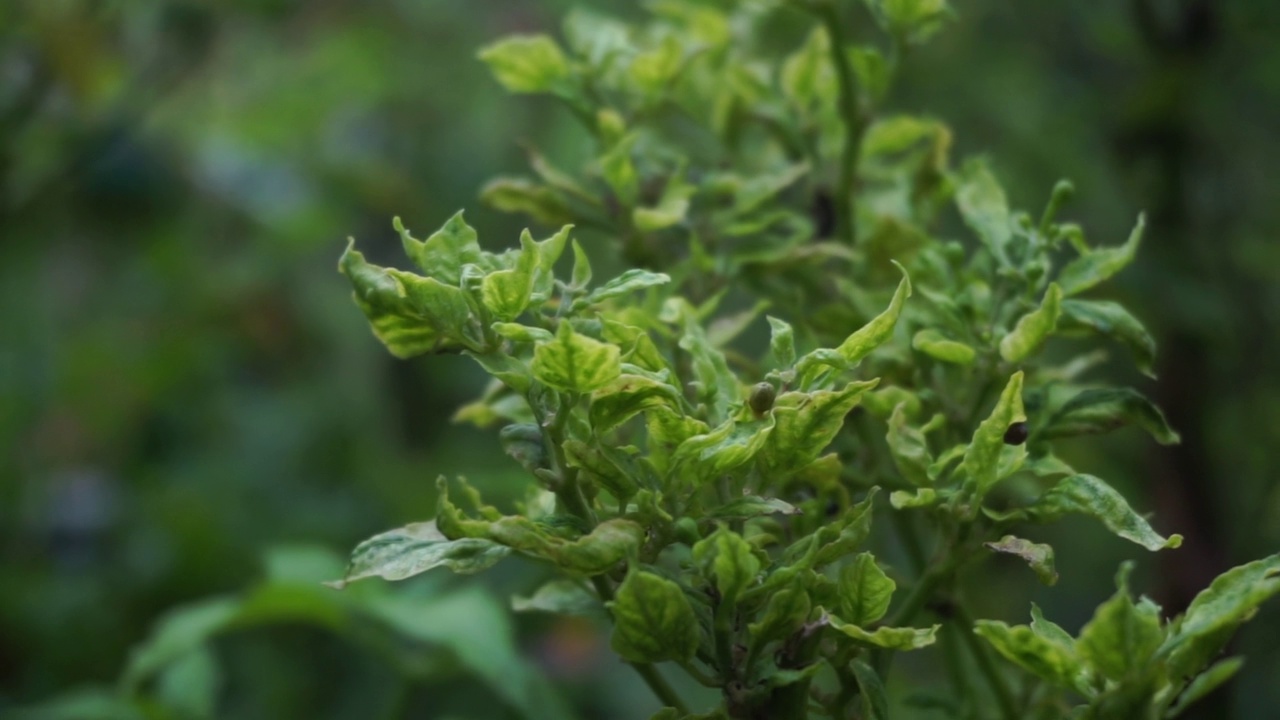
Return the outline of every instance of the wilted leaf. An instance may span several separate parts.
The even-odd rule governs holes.
[[[1042,583],[1051,586],[1057,583],[1058,575],[1054,566],[1054,552],[1052,547],[1046,544],[1040,544],[1010,535],[1006,535],[996,542],[988,542],[983,544],[989,549],[995,552],[1016,556],[1025,561],[1036,574]]]
[[[936,625],[929,628],[900,628],[882,627],[872,631],[868,631],[852,623],[848,623],[837,617],[827,614],[826,618],[832,628],[860,643],[886,649],[897,650],[912,650],[928,646],[935,642],[937,630],[942,626]],[[819,612],[824,612],[820,607]]]

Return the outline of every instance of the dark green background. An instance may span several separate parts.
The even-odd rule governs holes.
[[[465,473],[495,499],[518,497],[523,482],[491,434],[449,426],[448,416],[479,389],[480,377],[458,357],[396,362],[373,339],[334,266],[346,235],[355,234],[377,262],[395,261],[392,214],[422,234],[463,206],[489,249],[511,245],[524,221],[480,207],[476,190],[495,173],[521,171],[525,139],[566,160],[579,157],[588,139],[548,100],[507,97],[474,58],[475,48],[508,32],[554,31],[565,12],[581,3],[635,14],[632,3],[490,0],[9,0],[0,4],[0,714],[78,687],[113,683],[131,647],[168,607],[254,583],[268,547],[314,545],[339,553],[373,532],[432,515],[435,475]],[[1038,209],[1057,178],[1070,177],[1080,192],[1067,213],[1098,243],[1120,242],[1140,209],[1151,221],[1139,261],[1108,291],[1149,324],[1162,346],[1157,383],[1115,364],[1116,378],[1135,383],[1162,403],[1185,443],[1166,449],[1131,431],[1069,449],[1076,465],[1114,480],[1139,508],[1154,510],[1157,530],[1187,535],[1183,549],[1140,559],[1138,587],[1175,611],[1221,570],[1280,548],[1280,123],[1280,8],[1267,0],[1139,0],[1099,3],[957,1],[959,21],[911,57],[890,106],[943,118],[955,129],[957,155],[988,153],[1016,206]],[[362,717],[387,688],[379,659],[317,630],[289,625],[233,635],[216,646],[232,670],[222,693],[237,717]],[[1110,592],[1115,565],[1138,552],[1085,521],[1070,521],[1043,534],[1057,544],[1061,584],[1034,589],[1026,570],[1002,565],[984,582],[983,611],[1009,621],[1023,619],[1029,599],[1074,630]],[[653,702],[582,627],[525,618],[518,625],[522,648],[555,675],[585,717],[647,717]],[[1272,604],[1236,643],[1250,657],[1239,681],[1207,702],[1196,718],[1263,718],[1280,706],[1280,613]],[[407,717],[499,717],[483,688],[446,667],[408,690]],[[532,589],[541,571],[511,560],[486,578],[436,579],[437,584],[484,583],[500,595]]]

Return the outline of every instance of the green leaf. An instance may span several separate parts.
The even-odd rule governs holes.
[[[1121,495],[1101,479],[1087,474],[1076,474],[1062,479],[1027,510],[1031,516],[1042,521],[1054,520],[1068,513],[1084,514],[1100,520],[1113,534],[1138,544],[1151,551],[1179,547],[1183,537],[1175,534],[1166,539],[1155,532],[1144,518],[1133,511]]]
[[[1056,584],[1058,577],[1055,567],[1054,549],[1046,544],[1040,544],[1010,535],[1006,535],[996,542],[990,542],[984,543],[985,547],[995,552],[1019,557],[1029,565],[1043,584],[1050,586]]]
[[[873,555],[867,551],[854,557],[852,562],[841,569],[838,580],[839,598],[838,607],[841,617],[856,625],[867,626],[881,619],[887,613],[896,585],[877,564]]]
[[[605,607],[593,593],[581,583],[573,580],[551,580],[540,587],[531,595],[526,597],[520,596],[513,597],[511,603],[512,610],[516,612],[543,612],[562,615],[571,615],[595,618],[608,618]]]
[[[972,364],[976,356],[976,351],[971,347],[963,343],[948,339],[938,331],[933,329],[925,329],[916,333],[912,340],[912,347],[917,350],[939,361],[967,366]]]
[[[974,632],[985,639],[1001,656],[1034,675],[1058,687],[1074,690],[1084,666],[1071,645],[1035,632],[1032,627],[1023,625],[1011,627],[1004,622],[988,620],[976,620]]]
[[[639,178],[631,157],[631,151],[635,141],[635,135],[628,135],[616,143],[613,148],[600,157],[600,168],[605,181],[613,191],[622,205],[628,208],[634,208],[639,192]]]
[[[889,704],[885,687],[878,674],[868,665],[860,660],[855,659],[850,663],[850,667],[858,684],[862,698],[863,712],[862,717],[866,720],[889,720]]]
[[[724,353],[714,346],[699,320],[695,311],[685,300],[678,300],[667,307],[675,307],[684,334],[679,341],[679,347],[690,355],[697,393],[697,400],[704,403],[710,408],[709,422],[718,423],[731,416],[730,408],[741,401],[741,390],[737,377],[729,368]]]
[[[425,241],[415,240],[398,218],[394,218],[393,225],[401,237],[406,255],[429,277],[454,287],[459,286],[463,264],[481,264],[482,256],[476,231],[467,224],[463,216],[463,212],[459,211]]]
[[[539,263],[539,252],[536,244],[527,231],[521,237],[522,246],[515,268],[490,273],[483,278],[481,286],[481,298],[485,306],[497,319],[507,321],[515,319],[528,307],[531,293],[533,289],[534,275]]]
[[[835,72],[831,62],[829,37],[824,28],[817,27],[809,35],[804,44],[784,61],[781,68],[780,83],[782,91],[795,106],[805,110],[814,102],[829,102],[838,92]]]
[[[933,461],[923,432],[906,424],[906,404],[902,403],[896,407],[888,422],[886,440],[896,467],[904,479],[917,486],[926,486],[932,484],[927,470]]]
[[[326,584],[339,589],[354,581],[374,576],[393,581],[406,579],[443,565],[456,573],[469,574],[488,569],[510,553],[510,549],[484,539],[468,538],[449,540],[437,529],[435,521],[412,524],[376,535],[358,544],[352,553],[349,566],[343,579]]]
[[[677,178],[672,178],[668,183],[658,204],[652,207],[638,207],[633,211],[632,220],[636,228],[643,232],[654,232],[674,226],[684,221],[690,206],[690,198],[696,193],[696,188]]]
[[[893,296],[888,308],[866,325],[848,337],[836,350],[851,365],[857,363],[890,338],[906,299],[912,295],[911,282],[905,268],[895,262],[903,276]],[[800,361],[803,366],[804,359]],[[799,365],[796,370],[801,370]]]
[[[599,435],[625,422],[639,413],[655,407],[667,407],[678,410],[681,398],[679,391],[670,385],[646,376],[630,374],[623,374],[593,393],[589,413],[593,429]]]
[[[1168,445],[1180,443],[1180,435],[1171,428],[1163,414],[1150,400],[1137,391],[1130,388],[1100,388],[1085,390],[1074,396],[1052,415],[1042,433],[1044,437],[1053,438],[1105,433],[1127,425],[1136,425],[1144,429],[1160,444]]]
[[[912,492],[897,490],[892,492],[889,499],[892,507],[899,510],[910,508],[928,507],[938,503],[942,499],[934,488],[922,488]]]
[[[880,26],[893,36],[911,43],[919,43],[925,41],[940,29],[942,25],[953,13],[946,0],[865,0]]]
[[[961,468],[967,475],[967,482],[976,489],[976,496],[981,497],[1000,480],[999,469],[1001,454],[1005,446],[1004,437],[1009,427],[1014,423],[1027,421],[1022,399],[1023,374],[1020,370],[1012,375],[990,415],[979,425],[964,455]]]
[[[554,334],[542,328],[532,327],[516,323],[508,323],[498,322],[492,324],[491,328],[495,333],[504,338],[516,342],[535,343],[550,342],[555,338]]]
[[[1065,300],[1062,304],[1062,315],[1059,322],[1059,330],[1087,329],[1111,338],[1129,349],[1139,370],[1149,377],[1155,378],[1153,369],[1156,351],[1156,343],[1145,327],[1120,304],[1109,301]]]
[[[521,464],[528,472],[533,473],[549,467],[547,448],[542,435],[542,428],[534,423],[515,423],[504,426],[498,435],[505,453]]]
[[[705,576],[713,579],[724,603],[734,604],[741,593],[755,583],[761,568],[760,560],[753,554],[751,545],[740,535],[722,526],[714,533],[696,543],[692,549],[693,560],[702,569]]]
[[[554,267],[567,246],[572,225],[566,225],[548,239],[532,243],[537,251],[538,261],[534,273],[530,303],[539,306],[551,297],[555,284]],[[522,246],[527,246],[527,239],[532,239],[527,228],[521,235]]]
[[[645,571],[633,570],[618,588],[615,601],[611,605],[614,622],[611,644],[613,650],[627,660],[633,662],[686,661],[692,657],[699,645],[700,631],[693,609],[681,588],[674,582]]]
[[[778,368],[788,368],[795,364],[796,356],[795,341],[793,327],[785,321],[769,316],[765,316],[771,328],[771,339],[770,346],[774,361]]]
[[[645,96],[658,96],[665,90],[680,70],[684,61],[682,44],[675,37],[669,35],[655,47],[636,54],[627,72],[633,85]]]
[[[761,468],[767,476],[780,481],[813,462],[831,442],[842,427],[845,416],[859,403],[865,392],[875,387],[878,381],[850,382],[843,389],[805,393],[797,392],[784,393],[776,397],[770,414],[775,424],[774,429],[760,455]]]
[[[1095,249],[1077,258],[1064,267],[1057,280],[1065,296],[1074,295],[1089,289],[1110,278],[1132,262],[1141,242],[1145,226],[1145,216],[1140,215],[1135,226],[1126,242],[1120,247]]]
[[[882,101],[889,89],[892,78],[892,69],[882,53],[873,47],[852,47],[847,51],[855,75],[858,81],[858,87],[875,103]]]
[[[775,427],[772,417],[763,422],[739,423],[731,419],[708,433],[688,438],[678,447],[672,458],[673,464],[678,468],[684,467],[689,469],[698,481],[704,483],[739,468],[752,460],[763,448]]]
[[[585,474],[587,480],[604,488],[621,501],[633,496],[638,488],[637,482],[628,470],[629,463],[625,462],[625,453],[619,449],[595,445],[591,445],[576,439],[565,440],[564,447],[567,464]]]
[[[1092,619],[1082,628],[1077,646],[1080,655],[1097,672],[1110,679],[1119,681],[1130,675],[1139,675],[1147,670],[1149,662],[1164,640],[1164,634],[1160,622],[1159,608],[1148,602],[1134,604],[1126,582],[1132,565],[1127,562],[1117,575],[1117,593],[1097,609]]]
[[[1216,578],[1211,585],[1196,596],[1170,636],[1162,652],[1171,654],[1171,665],[1183,674],[1196,672],[1219,652],[1239,625],[1251,618],[1261,604],[1280,592],[1280,553],[1229,570]]]
[[[573,212],[556,191],[546,185],[523,178],[498,177],[490,181],[481,189],[480,196],[481,201],[493,208],[506,213],[523,213],[541,223],[548,225],[560,225],[572,220]]]
[[[554,341],[536,345],[531,369],[536,379],[553,388],[574,393],[587,393],[602,387],[621,375],[620,351],[616,346],[603,343],[586,336],[575,333],[567,320],[561,320]]]
[[[929,628],[901,628],[881,627],[872,632],[865,630],[857,625],[848,623],[837,617],[827,614],[826,618],[832,628],[860,643],[881,648],[895,650],[912,650],[932,645],[936,640],[936,634],[941,625],[935,625]],[[820,607],[819,612],[824,612]]]
[[[977,235],[983,244],[1002,266],[1010,266],[1007,247],[1012,237],[1012,225],[1008,204],[1003,190],[984,159],[976,158],[966,162],[958,174],[955,198],[957,206],[965,222]]]
[[[808,620],[812,607],[807,591],[803,587],[793,586],[785,587],[772,594],[760,620],[749,625],[752,647],[761,647],[766,644],[785,637],[801,627]]]
[[[1001,340],[999,346],[1001,357],[1007,362],[1018,363],[1035,351],[1055,329],[1061,312],[1062,292],[1057,284],[1050,284],[1039,308],[1021,317],[1013,330]]]
[[[589,257],[579,242],[575,239],[572,243],[574,258],[574,262],[571,274],[571,286],[575,288],[585,288],[589,283],[592,277],[592,269]]]
[[[541,34],[511,36],[482,48],[477,56],[489,66],[496,79],[508,90],[517,93],[536,93],[553,91],[561,87],[570,76],[569,64],[560,47],[551,37]]]
[[[622,275],[610,280],[600,287],[592,291],[586,298],[586,302],[591,305],[596,305],[607,299],[627,294],[639,290],[668,283],[672,280],[668,275],[639,269],[626,270]]]
[[[756,496],[746,496],[735,499],[708,511],[706,517],[713,520],[737,520],[776,514],[789,515],[796,515],[801,513],[800,509],[786,502],[776,498],[767,498]]]
[[[1200,674],[1179,694],[1177,701],[1173,706],[1163,717],[1168,718],[1175,718],[1185,711],[1188,707],[1212,692],[1234,677],[1244,664],[1244,657],[1231,657],[1216,663]]]

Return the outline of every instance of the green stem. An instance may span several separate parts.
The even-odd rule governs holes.
[[[1020,716],[1012,691],[996,666],[988,647],[979,640],[973,629],[973,619],[965,607],[957,602],[953,610],[953,617],[962,640],[968,647],[975,659],[978,668],[986,679],[996,697],[1003,716],[1006,720],[1017,720]]]
[[[830,38],[832,61],[836,71],[839,90],[840,111],[845,129],[845,136],[840,159],[838,187],[835,202],[838,232],[851,246],[856,243],[856,212],[855,185],[862,140],[866,125],[864,117],[859,108],[855,76],[848,55],[844,30],[840,16],[834,0],[823,0],[814,4],[812,8],[824,25]]]
[[[667,681],[652,664],[644,663],[629,663],[643,679],[648,686],[665,706],[674,708],[682,715],[687,715],[690,711],[683,701]]]

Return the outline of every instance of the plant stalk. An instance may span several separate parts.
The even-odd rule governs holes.
[[[840,110],[845,130],[845,136],[839,163],[837,194],[835,201],[837,232],[851,246],[856,244],[856,207],[855,190],[857,170],[866,123],[859,106],[856,79],[848,54],[845,35],[838,9],[833,0],[823,0],[811,6],[822,22],[828,33],[831,46],[832,61],[836,71],[839,93]]]

